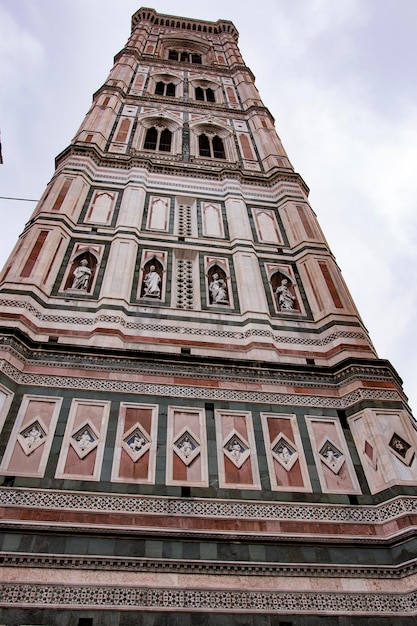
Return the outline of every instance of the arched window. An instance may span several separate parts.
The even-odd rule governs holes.
[[[214,91],[210,88],[204,89],[198,86],[195,90],[195,99],[199,101],[215,102],[215,100]]]
[[[168,59],[173,60],[190,63],[197,64],[202,64],[202,55],[198,53],[191,53],[186,51],[168,50]]]
[[[158,95],[164,95],[165,88],[165,84],[161,81],[159,81],[156,85],[155,94]]]
[[[211,157],[211,153],[210,146],[209,138],[204,134],[203,134],[199,136],[199,152],[200,156],[209,157]]]
[[[172,83],[164,83],[163,81],[159,81],[156,85],[155,92],[156,95],[175,96],[175,85]]]
[[[144,150],[152,150],[159,151],[170,152],[171,148],[172,136],[172,132],[166,129],[152,127],[147,130],[144,143]]]
[[[223,142],[221,138],[216,135],[217,136],[214,136],[212,141],[213,153],[214,158],[224,159],[225,157],[225,152]]]
[[[156,150],[157,146],[158,133],[155,127],[150,127],[147,131],[144,144],[144,149],[149,150]]]
[[[169,152],[171,148],[171,140],[172,136],[171,132],[167,129],[164,129],[161,134],[160,137],[159,146],[159,150],[162,151]]]
[[[199,137],[199,152],[200,156],[221,159],[225,159],[225,151],[223,141],[219,136],[215,135],[216,136],[207,135],[203,133]]]

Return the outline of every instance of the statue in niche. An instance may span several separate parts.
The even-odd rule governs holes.
[[[154,265],[150,265],[150,271],[145,275],[144,282],[144,291],[143,295],[150,297],[160,298],[161,291],[160,287],[161,279],[158,273],[157,273]]]
[[[282,279],[280,286],[276,289],[276,293],[278,298],[278,304],[281,311],[295,310],[294,309],[295,296],[291,292],[287,285],[288,285],[288,279]]]
[[[218,273],[214,273],[211,281],[209,285],[209,290],[211,295],[212,303],[217,304],[229,304],[227,293],[227,286],[225,281],[219,277]]]
[[[89,282],[92,272],[88,265],[88,261],[86,259],[82,259],[78,267],[74,270],[73,274],[74,278],[71,288],[86,291],[88,287]]]

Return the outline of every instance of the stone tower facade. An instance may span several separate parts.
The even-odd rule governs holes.
[[[412,624],[417,614],[416,532],[417,516],[417,433],[399,378],[390,364],[377,356],[310,205],[307,186],[293,168],[238,47],[238,33],[230,21],[209,22],[164,15],[143,7],[132,18],[132,33],[70,145],[56,158],[56,171],[0,276],[1,538],[1,624],[105,625],[218,624],[284,625],[357,624],[374,617],[378,624]]]

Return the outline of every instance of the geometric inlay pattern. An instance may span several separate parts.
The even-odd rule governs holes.
[[[35,450],[44,443],[47,437],[48,430],[40,417],[36,417],[29,425],[25,427],[18,433],[17,438],[24,452],[28,456]]]
[[[90,607],[104,609],[119,607],[125,610],[155,609],[166,610],[215,611],[229,612],[238,611],[250,612],[281,613],[292,612],[314,614],[371,615],[417,615],[417,591],[398,593],[383,593],[335,592],[329,593],[317,592],[261,591],[213,589],[209,590],[148,587],[69,585],[6,583],[0,586],[3,605],[23,607],[39,606],[43,608],[52,607]]]
[[[298,453],[296,448],[294,445],[284,434],[280,433],[274,440],[271,445],[271,449],[273,457],[288,471],[291,469],[298,458]]]
[[[73,432],[70,439],[70,444],[73,448],[79,457],[81,459],[85,458],[88,454],[98,446],[99,439],[99,435],[93,424],[87,420],[82,425],[77,427]]]
[[[417,497],[409,496],[401,496],[377,505],[364,505],[358,506],[336,504],[332,505],[295,503],[284,503],[240,500],[192,499],[135,495],[86,493],[66,491],[0,487],[0,506],[27,507],[57,510],[78,510],[107,513],[177,515],[189,517],[200,516],[215,518],[277,520],[354,523],[385,523],[410,514],[417,514]]]
[[[177,284],[176,307],[180,309],[193,309],[194,299],[193,267],[193,264],[191,260],[183,260],[181,259],[177,261]]]
[[[234,429],[225,437],[223,448],[223,452],[232,462],[235,466],[239,469],[250,455],[250,448],[249,444],[242,435]]]
[[[345,458],[343,454],[333,442],[332,442],[330,438],[325,438],[324,443],[323,441],[319,449],[319,454],[322,461],[331,469],[334,474],[338,474],[345,461]]]
[[[151,438],[144,428],[138,423],[137,423],[129,429],[123,436],[122,445],[123,448],[135,464],[151,446]]]
[[[366,441],[365,439],[363,451],[364,450],[365,457],[375,471],[376,471],[377,467],[377,460],[374,448],[367,439]]]
[[[260,336],[270,338],[280,344],[284,343],[300,345],[325,346],[340,338],[362,339],[368,345],[368,338],[363,332],[355,331],[336,331],[322,338],[313,338],[275,335],[273,331],[265,329],[252,329],[244,331],[207,329],[203,327],[179,326],[173,326],[162,323],[156,324],[148,324],[141,322],[132,322],[121,316],[100,314],[93,317],[88,317],[61,315],[54,315],[45,313],[35,307],[30,303],[12,299],[0,298],[0,306],[20,308],[28,310],[35,318],[41,321],[56,323],[88,325],[93,326],[101,322],[107,322],[118,325],[127,329],[138,330],[146,334],[159,333],[163,332],[227,338],[241,340],[245,340],[252,337]]]
[[[141,394],[154,396],[159,395],[176,398],[194,398],[212,400],[246,402],[253,402],[310,407],[343,409],[363,400],[369,400],[401,401],[401,395],[396,390],[374,389],[358,389],[351,392],[342,397],[334,397],[322,395],[279,393],[264,391],[249,391],[234,389],[211,388],[199,386],[192,386],[130,381],[80,377],[63,376],[21,372],[8,362],[3,362],[1,371],[17,384],[45,387],[57,387],[63,389],[69,389]]]
[[[173,443],[173,450],[186,466],[190,465],[195,458],[200,454],[201,448],[200,442],[190,428],[184,427]]]
[[[389,445],[390,451],[403,463],[408,466],[412,463],[415,453],[414,448],[403,438],[394,432],[392,435],[388,445]]]

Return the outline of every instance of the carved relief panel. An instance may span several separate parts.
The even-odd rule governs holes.
[[[100,475],[105,443],[110,405],[110,401],[94,401],[78,399],[74,399],[71,406],[57,467],[56,478],[66,478],[96,481],[100,480]]]
[[[283,414],[261,413],[261,419],[272,491],[280,491],[312,492],[311,485],[306,461],[298,426],[296,416]]]
[[[144,404],[121,403],[117,430],[111,480],[115,482],[124,482],[146,484],[153,484],[155,480],[155,465],[156,461],[158,405]]]
[[[260,479],[251,412],[216,410],[215,415],[217,448],[219,475],[219,486],[223,488],[246,489],[260,489]]]
[[[23,398],[5,453],[0,469],[3,474],[36,477],[43,477],[50,450],[60,409],[62,402],[62,398],[28,395]]]
[[[306,420],[321,486],[324,493],[360,494],[361,491],[340,422],[337,418],[318,417],[306,416]]]
[[[203,487],[208,487],[207,447],[205,413],[203,409],[169,406],[168,410],[166,468],[166,485],[198,486]]]
[[[388,488],[392,485],[402,484],[417,485],[417,438],[416,433],[410,422],[410,416],[404,411],[366,409],[356,415],[352,416],[348,419],[352,433],[371,492],[376,493]]]

